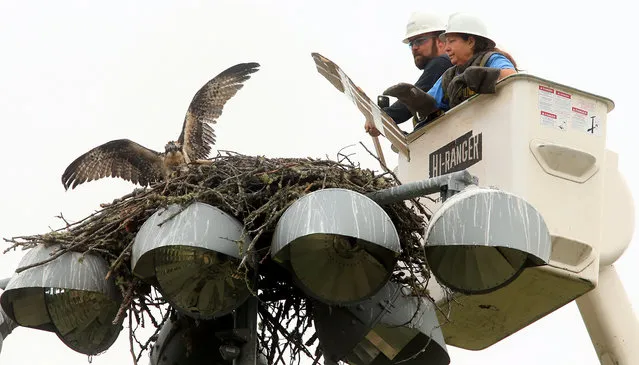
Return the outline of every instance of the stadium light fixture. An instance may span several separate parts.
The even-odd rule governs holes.
[[[71,349],[87,355],[96,355],[108,349],[116,340],[122,328],[122,318],[118,323],[113,324],[122,301],[121,293],[115,285],[113,279],[105,280],[109,267],[106,261],[97,255],[90,253],[66,252],[50,262],[26,269],[12,276],[0,298],[2,308],[9,318],[21,326],[53,332]],[[43,262],[61,249],[59,245],[46,245],[40,244],[26,253],[18,266],[22,267]]]
[[[249,241],[241,223],[235,218],[215,207],[201,202],[195,202],[184,208],[176,204],[158,210],[142,225],[135,238],[131,259],[134,275],[154,285],[168,302],[183,313],[197,319],[210,319],[228,314],[244,302],[251,294],[245,278],[237,274],[241,253],[245,252]]]

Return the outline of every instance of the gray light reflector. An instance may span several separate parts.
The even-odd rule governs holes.
[[[277,225],[272,239],[271,254],[277,262],[290,269],[299,286],[306,294],[326,303],[339,304],[353,303],[366,299],[380,290],[390,277],[400,251],[399,237],[393,223],[385,211],[370,198],[351,190],[330,188],[309,193],[296,201],[284,212]]]
[[[54,332],[68,347],[83,354],[94,355],[105,351],[115,342],[122,328],[121,322],[115,325],[111,323],[116,317],[122,298],[112,279],[105,280],[109,267],[101,257],[88,253],[67,252],[51,262],[28,269],[16,274],[12,277],[0,298],[1,305],[7,315],[19,325]],[[39,245],[27,252],[20,262],[20,267],[41,262],[47,259],[60,246],[56,245],[49,246]]]
[[[247,249],[249,240],[243,230],[243,226],[238,220],[217,208],[201,202],[195,202],[184,208],[177,205],[171,205],[156,212],[143,224],[136,236],[132,251],[133,274],[156,286],[165,299],[181,312],[194,318],[209,319],[221,316],[229,313],[243,303],[250,296],[250,291],[243,276],[237,274],[241,255]]]
[[[407,288],[390,281],[375,296],[356,305],[346,306],[332,306],[322,303],[313,303],[313,314],[318,336],[324,357],[334,362],[341,360],[353,365],[387,365],[394,364],[417,365],[421,364],[444,365],[449,364],[450,360],[436,314],[434,305],[426,300],[411,296]]]
[[[456,291],[468,294],[479,294],[493,291],[516,279],[525,267],[547,264],[550,258],[551,238],[544,219],[534,207],[518,196],[499,190],[472,186],[447,199],[433,215],[426,231],[426,256],[428,264],[434,275],[442,284]]]

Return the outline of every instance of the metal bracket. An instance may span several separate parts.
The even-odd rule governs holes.
[[[220,331],[215,333],[215,336],[219,339],[224,342],[228,342],[233,343],[239,345],[243,345],[249,341],[250,337],[250,329],[246,328],[236,328],[231,330],[225,331]]]

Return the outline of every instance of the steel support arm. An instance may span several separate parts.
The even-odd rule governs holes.
[[[478,179],[466,170],[455,172],[440,176],[419,181],[403,184],[399,186],[368,193],[367,196],[380,205],[384,205],[415,198],[440,192],[443,194],[444,200],[469,185],[477,185]]]
[[[611,265],[600,268],[598,284],[593,290],[576,299],[576,302],[598,357],[602,365],[632,365],[639,364],[639,325],[637,318],[633,312],[631,304],[618,275],[614,267]]]

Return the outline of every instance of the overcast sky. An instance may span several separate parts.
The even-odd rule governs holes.
[[[132,191],[132,183],[107,178],[65,193],[59,177],[73,159],[93,147],[113,139],[128,138],[160,152],[167,141],[178,137],[186,109],[195,92],[208,80],[234,63],[256,61],[263,67],[227,105],[216,127],[217,148],[270,157],[333,157],[343,147],[362,141],[372,147],[357,108],[317,73],[310,52],[319,52],[337,63],[371,97],[397,82],[413,82],[420,76],[402,40],[410,11],[434,10],[446,15],[457,10],[471,10],[485,17],[497,43],[515,57],[520,67],[533,74],[613,99],[617,107],[609,114],[607,148],[620,153],[620,169],[635,192],[635,207],[639,197],[639,175],[632,160],[639,152],[635,89],[637,78],[631,67],[637,53],[633,40],[635,15],[627,1],[549,1],[494,3],[471,1],[430,2],[420,1],[259,1],[104,1],[0,1],[0,134],[3,138],[0,237],[42,233],[62,223],[53,217],[61,212],[70,220],[79,220],[97,209],[100,204]],[[448,346],[453,364],[599,364],[574,302],[485,350],[476,353]],[[54,334],[19,327],[4,341],[0,364],[86,364],[87,358],[65,347]],[[639,304],[639,249],[634,241],[616,266],[632,303]],[[92,360],[94,364],[132,364],[125,330],[111,349]],[[0,255],[0,277],[9,277],[15,269],[23,252]],[[377,169],[376,163],[359,147],[351,149],[364,166]],[[387,141],[382,140],[389,165],[397,160]]]

